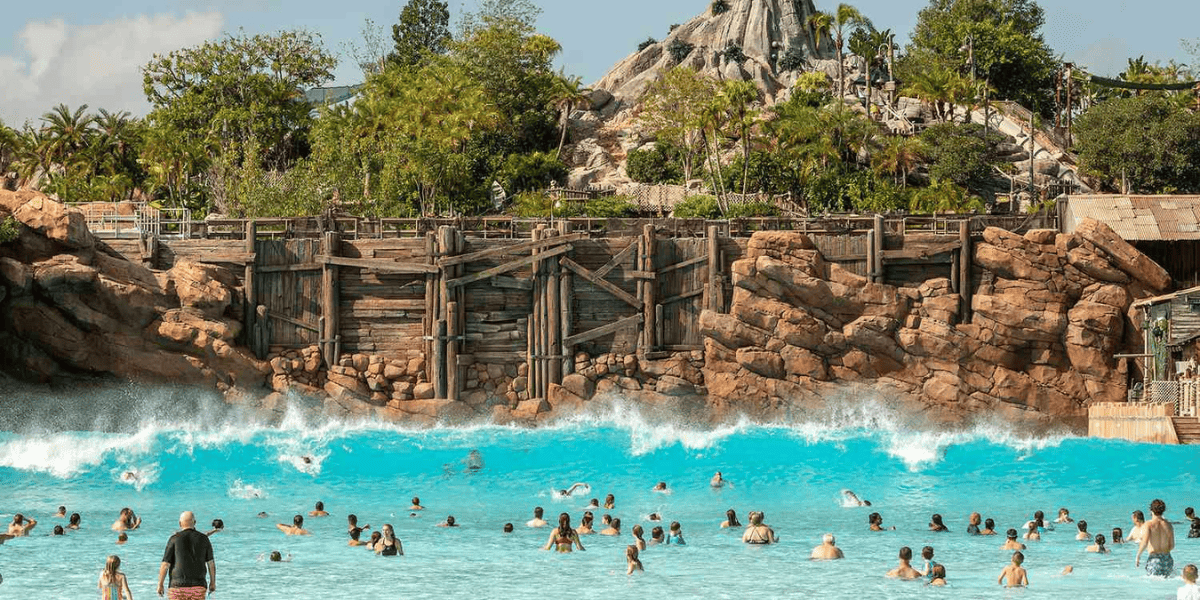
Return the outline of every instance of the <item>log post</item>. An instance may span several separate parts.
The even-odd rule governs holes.
[[[423,319],[423,335],[424,339],[423,350],[425,366],[425,380],[433,383],[433,354],[437,305],[437,293],[439,288],[436,274],[430,273],[425,276],[425,313]],[[425,237],[426,263],[430,265],[436,264],[436,234],[432,232],[426,232]]]
[[[543,289],[542,268],[541,261],[535,261],[532,265],[532,276],[533,280],[531,322],[533,326],[531,331],[532,343],[530,378],[530,398],[541,397],[544,378],[544,354]],[[539,224],[531,233],[532,241],[539,241],[543,238],[544,226]],[[541,253],[535,249],[530,253],[535,256]]]
[[[459,303],[455,300],[447,303],[448,316],[446,320],[447,324],[447,336],[445,360],[446,364],[447,392],[445,397],[450,400],[458,400],[459,394],[459,369],[457,361],[459,355],[457,338],[460,334],[458,314]]]
[[[656,292],[656,281],[647,281],[644,290],[644,308],[645,320],[644,327],[646,352],[653,352],[656,348],[657,341],[656,308],[655,298]],[[655,229],[653,224],[645,224],[643,228],[643,234],[645,253],[645,259],[642,270],[651,272],[655,271]]]
[[[563,356],[561,363],[561,374],[565,376],[574,372],[574,348],[565,343],[571,334],[573,324],[572,320],[573,304],[572,274],[569,270],[563,271],[560,266],[560,271],[558,283],[559,287],[560,333],[560,351]],[[564,236],[570,234],[572,230],[572,223],[565,219],[559,222],[559,233]]]
[[[258,350],[259,358],[262,359],[267,354],[270,341],[270,334],[271,322],[269,316],[269,311],[266,306],[258,305],[255,310],[256,318],[255,330],[254,334]]]
[[[447,351],[446,339],[447,331],[447,321],[444,319],[438,319],[435,324],[434,345],[434,381],[432,382],[435,388],[435,396],[440,399],[446,398],[447,384],[447,380],[445,368],[445,363]]]
[[[707,251],[708,263],[707,267],[708,281],[705,291],[707,298],[703,303],[706,308],[718,313],[723,310],[722,285],[720,271],[721,270],[718,231],[717,226],[708,226],[707,231]]]
[[[442,267],[438,283],[438,293],[436,311],[437,333],[433,336],[435,345],[434,376],[433,381],[436,391],[436,397],[440,399],[448,399],[448,372],[449,366],[446,361],[448,340],[448,321],[452,318],[448,305],[451,300],[447,282],[454,275],[450,267]],[[439,257],[445,256],[452,252],[454,243],[453,228],[449,226],[440,226],[437,231],[437,253]]]
[[[258,339],[254,334],[256,322],[258,302],[255,287],[255,265],[257,258],[255,251],[255,246],[257,225],[255,221],[250,220],[245,223],[245,252],[256,255],[254,260],[246,262],[244,277],[245,311],[245,328],[248,333],[248,342],[252,351],[260,360],[265,358],[266,349],[259,346]]]
[[[866,265],[866,275],[869,281],[875,282],[875,277],[877,258],[875,252],[875,233],[873,229],[866,232],[866,248],[867,252]]]
[[[960,287],[959,291],[963,306],[961,323],[969,323],[971,318],[972,286],[971,280],[972,276],[972,254],[970,232],[970,223],[969,219],[960,222],[959,233],[960,240],[959,277]]]
[[[547,315],[547,390],[550,383],[561,384],[562,380],[562,372],[561,351],[561,306],[559,278],[559,272],[561,268],[557,260],[552,260],[547,263],[545,308]]]
[[[322,309],[321,346],[327,367],[335,366],[340,357],[337,355],[334,340],[339,332],[339,306],[340,300],[338,288],[339,271],[337,266],[326,263],[322,269]],[[323,256],[331,258],[337,256],[339,249],[338,232],[324,232],[321,242],[321,252]]]
[[[636,269],[644,270],[645,266],[645,240],[644,236],[638,236],[630,242],[637,246],[636,254],[634,264]],[[643,318],[642,329],[636,338],[637,352],[639,359],[643,358],[646,351],[646,337],[645,330],[646,324]],[[646,302],[646,290],[649,282],[643,279],[638,279],[636,283],[637,298],[644,303]]]
[[[875,269],[872,274],[872,281],[879,283],[885,283],[886,277],[886,272],[884,256],[885,237],[884,228],[884,217],[881,215],[876,215],[874,221],[874,234],[873,245],[875,257]]]

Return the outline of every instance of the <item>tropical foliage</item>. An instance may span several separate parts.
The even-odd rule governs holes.
[[[1096,105],[1079,118],[1075,125],[1076,147],[1080,156],[1081,166],[1089,173],[1102,179],[1110,188],[1137,193],[1200,193],[1200,114],[1182,108],[1170,98],[1149,95],[1113,99]]]

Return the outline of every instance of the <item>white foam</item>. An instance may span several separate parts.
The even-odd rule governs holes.
[[[269,496],[264,490],[252,484],[244,482],[240,479],[236,479],[227,491],[227,494],[232,498],[248,500],[264,499]]]
[[[142,466],[124,466],[111,471],[114,481],[123,484],[132,486],[139,492],[149,485],[157,481],[160,469],[159,464],[156,462]]]
[[[19,437],[0,444],[0,466],[25,471],[48,473],[58,478],[68,478],[100,465],[111,455],[119,453],[126,456],[145,456],[155,443],[155,431],[143,430],[134,435],[59,433]]]

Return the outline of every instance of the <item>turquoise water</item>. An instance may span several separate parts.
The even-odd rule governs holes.
[[[627,407],[611,406],[557,427],[535,431],[487,426],[419,431],[377,425],[324,422],[293,410],[280,423],[264,424],[185,391],[122,390],[55,397],[40,394],[37,404],[10,393],[0,423],[0,520],[20,511],[41,521],[31,537],[0,545],[0,598],[89,598],[107,554],[118,553],[136,598],[153,597],[159,558],[181,510],[194,509],[202,526],[221,517],[227,530],[212,537],[218,566],[218,598],[339,598],[368,594],[404,598],[526,598],[548,594],[581,598],[648,597],[997,598],[1172,598],[1180,582],[1151,579],[1133,565],[1134,545],[1116,546],[1111,556],[1088,555],[1071,524],[1047,533],[1026,552],[1031,588],[1002,590],[995,580],[1009,560],[999,538],[971,537],[964,533],[970,511],[995,519],[998,530],[1019,526],[1037,509],[1052,515],[1063,505],[1106,537],[1115,525],[1128,531],[1130,513],[1160,496],[1175,521],[1194,502],[1200,461],[1195,448],[1148,446],[1054,435],[1031,437],[986,422],[955,433],[934,433],[887,411],[883,401],[850,395],[837,413],[809,415],[788,426],[735,425],[713,431],[646,419]],[[545,506],[548,521],[567,510],[576,525],[588,498],[615,494],[617,515],[627,531],[653,511],[682,524],[688,546],[652,546],[641,554],[647,572],[625,576],[624,549],[631,537],[584,536],[586,552],[563,555],[539,550],[550,530],[524,527],[534,506]],[[938,589],[883,578],[903,544],[919,550],[928,543],[947,569],[950,588]],[[408,556],[386,559],[346,545],[345,515],[352,512],[374,528],[393,523]],[[745,524],[749,510],[763,510],[783,543],[768,547],[743,545],[738,531],[718,529],[727,508],[734,508]],[[312,537],[286,537],[273,526],[309,509],[321,499],[334,517],[307,520]],[[835,534],[848,559],[837,563],[810,563],[808,555],[826,531]],[[132,506],[144,522],[120,548],[109,528],[122,506]],[[50,537],[58,504],[83,515],[83,530]],[[1186,539],[1186,527],[1177,525],[1176,565],[1200,561],[1200,540]],[[839,491],[848,487],[875,504],[870,508],[843,508]],[[563,500],[552,492],[579,481],[591,484],[591,494]],[[871,533],[866,527],[868,513],[878,510],[895,532]],[[925,527],[932,512],[942,514],[953,533],[931,534]],[[735,487],[713,491],[708,480],[719,469]],[[475,473],[465,467],[469,451],[479,450],[485,466]],[[293,557],[280,565],[260,559],[274,549]],[[414,517],[406,510],[413,495],[428,508]],[[453,530],[435,526],[451,513],[462,526]],[[661,479],[673,489],[667,496],[649,491]],[[122,480],[126,471],[137,471],[140,482]],[[505,522],[517,525],[514,534],[501,534]]]

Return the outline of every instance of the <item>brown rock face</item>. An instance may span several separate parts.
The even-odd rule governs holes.
[[[6,200],[0,202],[10,209],[14,218],[35,232],[68,249],[77,250],[91,248],[95,242],[86,225],[86,220],[82,212],[76,209],[72,209],[45,196],[37,194],[28,197],[29,192],[12,192],[0,191],[0,193],[8,195]],[[23,203],[20,198],[27,198]]]

